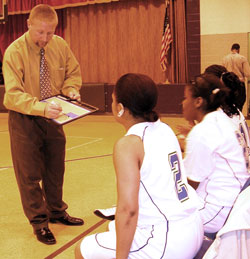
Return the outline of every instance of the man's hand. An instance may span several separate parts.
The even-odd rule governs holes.
[[[46,107],[45,108],[45,113],[44,113],[46,118],[52,119],[56,119],[57,118],[61,115],[62,109],[62,107],[58,104],[53,101],[51,103],[47,103]]]
[[[81,97],[79,93],[74,91],[70,91],[68,95],[71,99],[76,100],[80,102],[81,101]]]

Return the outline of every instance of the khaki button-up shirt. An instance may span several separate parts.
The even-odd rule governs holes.
[[[222,65],[226,67],[229,72],[233,72],[238,76],[240,80],[244,82],[246,78],[250,76],[250,67],[248,62],[246,58],[243,56],[237,53],[231,53],[224,57],[223,60]]]

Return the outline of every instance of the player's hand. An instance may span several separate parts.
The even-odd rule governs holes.
[[[189,124],[187,125],[177,125],[176,128],[178,130],[178,134],[176,135],[184,135],[182,136],[186,137],[192,128],[195,124],[195,122],[193,121],[189,121]]]
[[[61,114],[62,113],[62,109],[61,105],[56,103],[52,101],[51,103],[47,103],[46,107],[45,108],[45,117],[50,119],[54,119],[58,118]]]
[[[181,137],[184,135],[177,135],[177,137],[179,144],[180,147],[182,152],[185,152],[185,148],[186,144],[185,142],[185,138]]]
[[[76,100],[80,102],[81,101],[81,97],[79,93],[74,91],[70,91],[68,94],[68,95],[71,99]]]

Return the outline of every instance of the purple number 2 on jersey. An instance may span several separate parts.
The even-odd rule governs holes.
[[[176,152],[169,154],[169,161],[172,172],[174,177],[176,190],[178,197],[178,199],[182,202],[188,199],[188,194],[186,185],[182,182],[182,178],[180,164],[178,156]]]

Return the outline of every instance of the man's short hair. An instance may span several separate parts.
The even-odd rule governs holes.
[[[31,11],[29,15],[29,19],[31,22],[35,20],[36,19],[41,21],[52,22],[50,23],[56,22],[54,23],[58,24],[58,19],[57,14],[53,7],[50,6],[45,4],[38,4],[40,5],[36,5]]]
[[[234,43],[231,48],[231,50],[235,50],[233,49],[238,50],[240,49],[240,45],[238,43]]]

